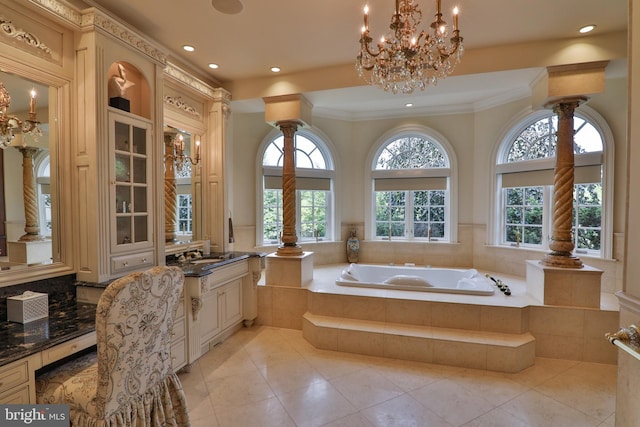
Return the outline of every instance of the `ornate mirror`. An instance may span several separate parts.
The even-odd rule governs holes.
[[[0,284],[36,278],[63,270],[59,229],[60,206],[57,192],[58,186],[58,155],[56,139],[58,123],[49,119],[56,116],[57,89],[14,73],[0,71],[0,174],[2,181],[0,188]]]
[[[200,139],[198,135],[171,125],[164,126],[165,194],[165,239],[167,253],[171,253],[173,248],[191,244],[200,239],[200,228],[199,224],[200,216],[198,210],[200,203],[196,182],[198,178],[198,168],[200,161]]]

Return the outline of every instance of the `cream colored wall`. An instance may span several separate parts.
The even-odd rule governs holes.
[[[350,228],[354,225],[362,239],[365,214],[365,174],[367,157],[380,138],[391,129],[406,125],[418,125],[430,128],[442,134],[455,150],[458,167],[458,244],[431,243],[391,244],[387,242],[363,241],[361,247],[361,262],[410,262],[454,266],[468,266],[520,276],[525,276],[525,259],[542,259],[545,251],[531,251],[487,246],[487,226],[491,213],[490,204],[493,185],[492,167],[499,143],[509,128],[531,111],[533,102],[539,104],[533,96],[471,113],[434,115],[397,118],[348,121],[327,117],[314,117],[313,124],[330,139],[337,160],[338,190],[336,206],[341,217],[341,238],[345,239]],[[235,154],[233,167],[234,187],[231,191],[234,209],[235,250],[261,250],[272,253],[276,247],[255,247],[256,173],[256,154],[261,142],[271,129],[264,121],[264,115],[260,113],[245,114],[233,113],[231,122],[233,139],[231,143]],[[592,96],[588,104],[604,116],[611,127],[616,146],[616,170],[614,219],[614,258],[623,259],[622,242],[624,227],[624,178],[627,169],[622,154],[626,148],[625,92],[627,79],[607,80],[606,93]],[[584,262],[604,270],[603,291],[614,292],[622,287],[622,262],[589,258]],[[314,263],[321,264],[347,261],[343,242],[331,243],[303,244],[303,249],[315,251]]]

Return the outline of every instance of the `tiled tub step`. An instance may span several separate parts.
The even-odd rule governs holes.
[[[317,315],[308,312],[303,315],[303,336],[313,345],[318,348],[337,351],[415,361],[504,372],[518,372],[533,365],[535,356],[535,338],[529,333],[503,333],[409,325]]]

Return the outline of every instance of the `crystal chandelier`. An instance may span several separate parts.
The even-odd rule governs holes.
[[[447,23],[442,19],[441,0],[437,0],[437,12],[428,32],[418,29],[423,15],[416,0],[396,0],[389,33],[378,42],[376,47],[371,46],[373,40],[369,35],[368,12],[368,4],[364,9],[364,24],[362,28],[360,40],[360,50],[357,56],[356,67],[358,72],[369,84],[378,86],[386,91],[409,94],[416,89],[424,90],[428,85],[436,85],[439,79],[447,77],[458,63],[463,52],[463,39],[460,35],[458,24],[458,7],[454,8],[452,37],[448,38]]]
[[[15,132],[19,132],[33,136],[35,140],[43,135],[39,122],[37,121],[35,108],[36,104],[36,95],[35,90],[31,90],[30,109],[28,119],[21,121],[17,116],[8,114],[7,111],[11,102],[11,96],[4,85],[0,80],[0,149],[5,149],[10,146],[15,136]]]

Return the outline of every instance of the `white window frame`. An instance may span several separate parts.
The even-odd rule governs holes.
[[[339,190],[336,182],[338,174],[336,165],[337,161],[336,156],[332,153],[337,153],[330,140],[321,130],[313,126],[298,129],[295,135],[301,135],[313,142],[323,155],[326,163],[326,169],[295,168],[296,178],[311,178],[328,179],[330,183],[327,200],[327,225],[326,236],[321,241],[335,241],[339,239],[339,228],[335,225],[340,223],[339,214],[335,208],[335,201],[339,195]],[[264,229],[264,221],[263,217],[264,207],[264,199],[265,177],[282,177],[282,168],[262,165],[265,152],[273,140],[283,135],[280,130],[274,128],[264,137],[259,147],[256,162],[256,171],[259,171],[256,186],[256,246],[268,246],[277,245],[277,243],[263,241]],[[315,240],[301,240],[300,235],[300,203],[299,188],[296,188],[296,234],[299,238],[298,243],[308,243],[315,242]]]
[[[492,245],[503,247],[511,247],[505,242],[504,231],[504,207],[502,179],[502,174],[511,172],[526,171],[539,171],[553,169],[555,165],[555,158],[545,158],[519,162],[504,163],[512,142],[526,127],[552,114],[549,110],[532,111],[528,109],[517,115],[510,123],[496,145],[492,157],[491,188],[496,189],[491,193],[490,214],[488,218],[492,218],[487,225],[487,236]],[[586,105],[581,105],[573,115],[588,121],[599,132],[603,145],[603,152],[592,152],[574,155],[574,166],[602,165],[602,203],[601,248],[599,254],[589,251],[580,255],[592,256],[605,259],[611,259],[613,250],[613,207],[614,185],[614,139],[610,128],[604,119],[598,112]],[[551,210],[552,200],[552,186],[545,185],[543,226],[546,230],[543,236],[543,245],[539,250],[548,251],[548,235],[551,231],[552,214]]]
[[[376,235],[376,219],[375,180],[385,178],[445,178],[447,182],[446,187],[448,199],[445,203],[445,237],[437,242],[457,243],[458,233],[458,203],[457,160],[452,146],[442,134],[428,127],[416,125],[405,125],[389,130],[378,139],[367,156],[367,167],[365,171],[365,207],[365,240],[384,240]],[[430,140],[439,145],[447,159],[448,168],[413,169],[393,170],[375,170],[376,161],[382,151],[389,143],[404,137],[420,137]],[[427,241],[427,239],[410,239],[419,242]],[[394,238],[393,240],[408,241],[409,239]]]

